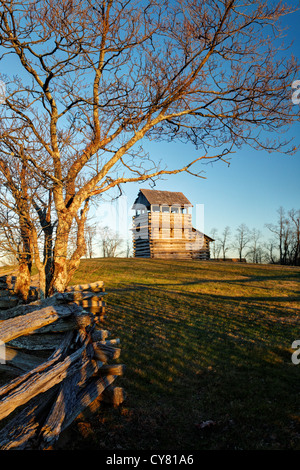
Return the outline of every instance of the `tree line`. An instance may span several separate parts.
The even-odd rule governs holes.
[[[241,223],[233,233],[229,226],[226,226],[220,234],[217,228],[211,229],[211,237],[215,240],[211,244],[211,258],[216,259],[226,259],[228,255],[229,251],[234,252],[240,260],[245,259],[249,262],[256,263],[267,263],[300,266],[300,210],[291,209],[287,211],[281,206],[277,211],[278,216],[276,223],[266,223],[265,225],[271,234],[268,240],[264,239],[261,231],[256,228],[250,229],[245,223]]]
[[[96,224],[92,225],[87,225],[86,230],[86,251],[85,256],[88,258],[93,258],[99,256],[105,258],[120,257],[127,257],[127,258],[131,256],[131,242],[129,239],[123,240],[118,233],[113,230],[107,226],[100,227]]]

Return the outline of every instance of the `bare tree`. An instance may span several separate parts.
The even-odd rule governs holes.
[[[227,226],[223,229],[222,235],[219,239],[219,241],[224,261],[226,258],[226,253],[230,248],[230,243],[229,245],[230,239],[230,235],[231,233],[230,228],[231,227]]]
[[[277,240],[279,255],[279,264],[289,264],[289,259],[290,245],[292,238],[292,231],[290,221],[286,215],[283,207],[280,207],[277,212],[278,216],[277,224],[266,224],[267,228],[274,234]]]
[[[264,243],[264,257],[266,262],[269,263],[274,264],[277,262],[276,253],[276,243],[272,238]]]
[[[248,246],[250,239],[250,231],[248,227],[243,223],[236,229],[236,234],[233,246],[238,250],[239,257],[240,261],[241,261],[243,257],[243,253],[244,249]]]
[[[32,253],[30,228],[27,215],[29,211],[28,192],[29,194],[28,177],[25,165],[20,162],[13,162],[16,164],[10,167],[1,161],[0,162],[0,181],[4,185],[4,189],[1,188],[0,200],[2,205],[2,218],[3,216],[3,210],[18,217],[19,239],[18,248],[16,252],[20,260],[20,264],[23,264],[25,269],[31,270],[32,262]],[[6,227],[9,222],[7,216]],[[14,222],[12,225],[16,224],[14,216]]]
[[[3,65],[8,57],[21,76],[1,77],[6,85],[5,103],[1,104],[0,141],[0,160],[9,168],[14,160],[21,161],[28,174],[34,173],[53,198],[55,233],[51,262],[43,265],[51,279],[48,292],[64,290],[85,251],[85,228],[90,199],[127,182],[154,180],[162,175],[186,172],[202,177],[196,162],[225,160],[235,148],[248,144],[255,148],[284,152],[293,151],[285,140],[278,140],[278,132],[298,117],[286,93],[299,68],[294,58],[281,58],[273,44],[283,36],[278,20],[293,10],[279,2],[274,6],[267,1],[245,3],[237,0],[204,1],[190,0],[164,1],[152,0],[127,2],[107,0],[87,0],[83,2],[72,0],[0,0],[0,52]],[[142,142],[145,138],[191,142],[199,153],[176,168],[161,167],[143,151]],[[74,222],[77,230],[76,245],[71,256],[67,257],[69,236]],[[42,208],[47,206],[47,200],[43,198]],[[33,204],[32,198],[28,197],[26,203]]]
[[[254,263],[262,263],[263,251],[262,247],[260,243],[262,235],[260,230],[259,230],[255,228],[251,230],[250,234],[249,247],[249,251],[247,254],[248,258],[249,256],[251,260]]]
[[[292,241],[291,256],[290,263],[294,265],[300,265],[300,210],[291,209],[288,213],[291,222],[292,234]]]
[[[23,299],[27,298],[30,285],[31,268],[34,261],[39,272],[41,296],[46,295],[50,285],[51,277],[53,234],[55,224],[51,222],[52,191],[45,188],[40,180],[36,178],[36,174],[29,171],[27,166],[22,159],[13,159],[9,165],[2,159],[0,159],[0,182],[3,186],[0,191],[0,212],[2,235],[5,235],[7,250],[14,254],[19,263],[19,268],[15,290]],[[19,148],[21,157],[23,151]],[[10,145],[11,150],[16,149]]]
[[[280,207],[277,211],[278,215],[277,224],[266,224],[267,228],[273,233],[275,242],[278,248],[279,256],[279,264],[300,265],[300,210],[290,209],[287,214],[284,208]]]
[[[93,258],[95,254],[94,251],[95,241],[96,243],[97,228],[96,224],[90,225],[87,224],[85,229],[86,239],[87,256],[90,258]]]
[[[218,237],[218,229],[214,227],[214,228],[211,229],[210,234],[214,241],[210,243],[211,250],[212,254],[212,256],[214,259],[218,259],[220,254],[221,248],[221,246]]]
[[[126,242],[126,256],[128,259],[131,255],[132,257],[132,241],[129,239],[127,239]]]
[[[115,257],[121,254],[119,250],[121,246],[122,242],[117,233],[114,233],[107,225],[100,230],[99,229],[100,240],[101,238],[102,256],[105,257]]]

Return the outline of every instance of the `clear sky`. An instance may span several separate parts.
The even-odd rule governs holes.
[[[204,204],[204,232],[209,235],[214,226],[221,233],[227,224],[233,233],[241,223],[245,223],[250,229],[255,228],[261,231],[266,240],[271,237],[270,231],[265,227],[265,223],[275,223],[277,219],[277,209],[281,206],[288,210],[293,208],[300,209],[300,150],[293,156],[257,151],[247,146],[231,156],[230,166],[222,162],[203,165],[205,179],[197,178],[185,173],[176,175],[166,176],[163,180],[157,181],[155,189],[160,190],[179,191],[183,192],[193,205]],[[192,145],[183,144],[146,142],[145,146],[154,160],[162,160],[171,168],[182,165],[182,161],[192,160],[199,155]],[[299,32],[300,18],[300,11],[284,18],[284,23],[290,27],[287,36],[287,40],[295,40],[291,51],[300,60],[300,36]],[[151,188],[149,181],[141,184],[130,183],[123,186],[124,199],[121,203],[120,207],[127,203],[129,210],[140,188]],[[300,144],[300,123],[298,122],[289,129],[289,135],[294,137],[296,146]],[[108,205],[104,212],[97,210],[98,216],[103,217],[103,223],[109,222]],[[295,6],[299,5],[299,1],[287,2]],[[120,231],[124,233],[125,225],[121,224]],[[295,106],[296,112],[298,107],[300,116],[300,104]],[[118,214],[118,207],[116,202],[116,211],[114,215]],[[198,224],[193,214],[194,225]],[[129,218],[133,214],[129,212]]]

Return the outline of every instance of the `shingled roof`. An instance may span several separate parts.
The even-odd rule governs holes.
[[[166,205],[170,206],[175,205],[183,207],[188,207],[186,206],[192,207],[191,202],[186,198],[182,192],[161,191],[157,190],[141,189],[134,203],[133,208],[134,208],[136,204],[142,204],[148,207],[151,205]]]

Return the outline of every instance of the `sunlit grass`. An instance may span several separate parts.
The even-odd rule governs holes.
[[[107,322],[105,326],[116,337],[120,337],[122,350],[120,361],[126,364],[126,373],[117,380],[129,396],[121,407],[113,409],[104,406],[87,421],[82,420],[72,427],[74,448],[173,449],[299,449],[300,425],[299,411],[300,367],[291,363],[291,343],[300,337],[299,314],[299,291],[300,269],[276,266],[242,265],[229,263],[126,259],[82,260],[80,268],[71,283],[104,281],[107,293]],[[88,437],[84,437],[79,430],[88,426]]]

